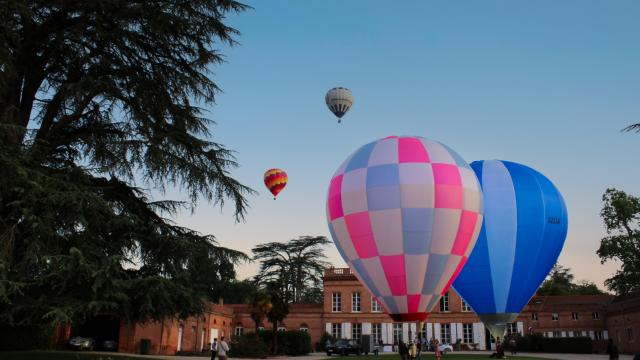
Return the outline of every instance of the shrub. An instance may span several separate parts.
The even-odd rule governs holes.
[[[53,348],[53,342],[54,328],[49,326],[23,326],[13,327],[5,325],[0,326],[0,350],[48,350]]]
[[[325,351],[326,343],[328,339],[333,344],[336,340],[336,338],[332,335],[326,332],[324,332],[321,336],[319,343],[316,344],[316,351],[323,352]]]
[[[542,351],[546,352],[561,353],[581,353],[586,354],[592,352],[592,340],[588,337],[566,337],[564,338],[544,338],[542,342]]]
[[[290,331],[280,332],[278,340],[282,347],[282,352],[287,355],[294,356],[305,355],[311,352],[311,342],[310,335],[306,332],[296,330],[294,331]]]
[[[265,358],[268,354],[268,347],[263,338],[261,337],[256,337],[255,333],[248,333],[238,337],[234,337],[234,340],[230,344],[229,357]]]
[[[295,356],[308,354],[311,350],[311,340],[309,334],[306,332],[294,330],[290,331],[277,331],[278,353],[273,355],[286,355]],[[273,336],[273,331],[270,330],[260,331],[259,335],[269,347],[272,342]]]

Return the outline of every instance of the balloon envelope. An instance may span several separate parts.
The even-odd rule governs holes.
[[[274,169],[270,169],[265,172],[264,177],[264,181],[265,185],[273,195],[275,199],[278,194],[286,185],[288,181],[288,176],[286,172],[280,169]]]
[[[460,273],[453,286],[478,315],[495,337],[503,337],[506,323],[513,322],[543,281],[556,261],[564,243],[567,232],[567,211],[563,198],[555,186],[543,175],[528,166],[506,161],[489,160],[472,162],[471,166],[480,180],[484,197],[484,222],[476,245],[465,266]]]
[[[467,163],[456,153],[441,143],[420,137],[402,137],[392,136],[369,143],[356,150],[337,170],[330,183],[327,202],[327,214],[330,232],[341,255],[361,282],[396,321],[422,321],[438,302],[442,294],[447,291],[474,245],[482,223],[482,196],[477,178]]]
[[[337,87],[328,91],[325,97],[325,102],[328,107],[339,120],[342,118],[351,107],[353,103],[353,97],[349,89],[342,87]]]

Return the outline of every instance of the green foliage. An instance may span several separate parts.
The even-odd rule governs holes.
[[[329,341],[333,343],[337,340],[334,336],[326,332],[324,332],[321,336],[319,342],[316,347],[316,351],[323,352],[325,351],[327,341]]]
[[[592,353],[592,340],[588,337],[566,337],[564,338],[544,338],[542,342],[542,347],[541,351],[552,353],[565,353],[588,354]]]
[[[263,339],[266,344],[274,341],[273,333],[277,334],[276,338],[279,345],[277,350],[270,353],[273,355],[287,355],[294,356],[305,355],[311,352],[311,340],[310,335],[306,332],[296,330],[276,331],[276,332],[269,330],[259,332],[260,339]]]
[[[537,332],[536,334],[529,334],[525,336],[516,337],[518,351],[527,352],[569,353],[582,353],[584,354],[592,352],[592,340],[588,337],[573,337],[547,338]]]
[[[318,296],[309,289],[320,289],[322,285],[322,278],[325,268],[329,265],[325,261],[324,246],[331,242],[324,236],[303,236],[284,243],[275,242],[258,245],[252,249],[254,261],[260,261],[260,273],[256,278],[257,283],[263,285],[267,283],[276,284],[280,287],[279,292],[286,302],[301,302],[305,295]]]
[[[270,296],[265,292],[260,290],[256,290],[247,300],[250,307],[250,315],[253,321],[254,321],[256,334],[257,335],[259,328],[263,320],[271,310],[273,306]]]
[[[229,356],[233,358],[237,357],[244,358],[265,358],[269,354],[268,347],[263,338],[257,336],[253,333],[248,333],[238,337],[236,336],[230,344]]]
[[[0,351],[11,350],[47,350],[52,349],[53,344],[54,326],[41,325],[21,326],[14,327],[5,325],[0,327]]]
[[[230,0],[169,0],[161,2],[41,0],[25,1],[11,0],[3,2],[0,14],[0,238],[0,323],[20,324],[69,323],[100,314],[112,314],[128,320],[190,315],[203,311],[203,299],[215,292],[217,287],[235,277],[234,265],[247,259],[244,254],[217,246],[214,238],[174,224],[167,217],[186,207],[193,209],[200,199],[220,204],[231,200],[237,220],[243,217],[247,203],[245,195],[253,192],[228,174],[237,165],[231,151],[211,139],[208,120],[198,105],[212,105],[218,88],[208,76],[212,65],[222,62],[222,55],[215,49],[222,43],[233,44],[237,31],[223,24],[226,13],[244,11],[245,6]],[[151,200],[149,189],[163,190],[174,186],[186,193],[187,202]]]
[[[222,297],[225,303],[234,304],[239,304],[246,303],[249,298],[258,288],[254,282],[248,279],[244,280],[236,280],[234,279],[228,282],[223,283],[212,289],[210,297],[212,300],[216,300]]]
[[[607,189],[603,196],[603,205],[601,216],[605,224],[607,236],[603,238],[597,251],[602,263],[612,260],[620,262],[621,267],[614,276],[605,281],[605,285],[610,289],[620,295],[636,292],[640,291],[640,198],[628,194],[623,191],[612,189]]]
[[[577,283],[573,283],[574,277],[570,269],[556,263],[550,273],[537,292],[538,295],[598,295],[604,293],[594,283],[587,281],[581,281]]]

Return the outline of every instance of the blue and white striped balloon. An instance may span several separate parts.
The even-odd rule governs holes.
[[[496,160],[475,161],[470,165],[479,179],[484,197],[484,222],[475,247],[453,286],[479,316],[494,337],[502,337],[507,323],[513,322],[544,280],[557,260],[566,238],[568,221],[566,206],[560,193],[550,180],[532,168],[512,162]]]

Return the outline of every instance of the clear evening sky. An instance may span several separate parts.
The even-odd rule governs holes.
[[[578,279],[592,280],[599,285],[618,268],[614,262],[601,265],[595,252],[605,232],[599,215],[602,193],[611,186],[640,196],[640,134],[620,133],[621,128],[640,120],[640,1],[634,1],[375,1],[268,1],[249,1],[254,9],[228,19],[241,33],[238,47],[222,49],[228,62],[215,68],[215,80],[223,90],[209,116],[219,123],[213,130],[214,139],[235,150],[241,167],[231,173],[242,182],[259,191],[259,195],[249,197],[250,207],[244,223],[234,223],[231,207],[219,208],[201,202],[193,215],[186,211],[177,218],[178,223],[215,236],[222,245],[247,252],[258,243],[287,240],[302,235],[329,235],[325,215],[325,198],[330,178],[341,162],[360,145],[388,135],[421,135],[446,143],[469,161],[484,159],[503,159],[527,164],[549,177],[564,195],[569,213],[569,232],[559,263],[571,268]],[[324,104],[325,91],[338,85],[352,89],[356,102],[340,126]],[[290,182],[275,202],[263,185],[262,173],[273,166],[286,170]],[[332,245],[325,253],[336,267],[345,265]],[[257,264],[240,267],[241,278],[256,274]]]

